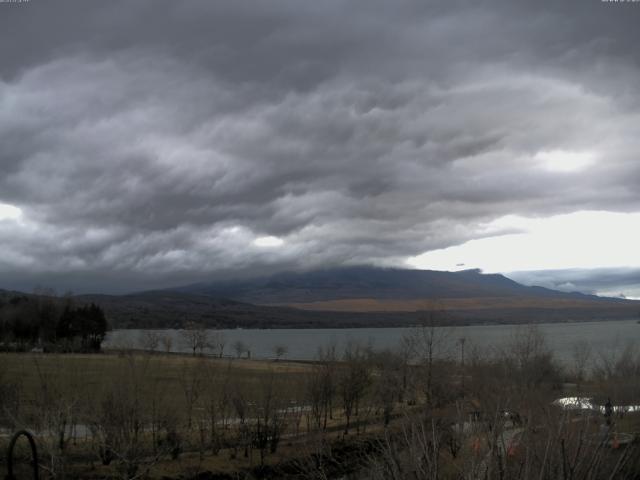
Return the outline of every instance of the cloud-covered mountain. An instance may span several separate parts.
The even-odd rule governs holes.
[[[385,312],[389,313],[430,311],[435,312],[450,312],[456,318],[477,318],[483,311],[485,319],[501,310],[505,316],[510,309],[513,314],[512,321],[517,322],[523,317],[534,318],[538,321],[544,320],[545,310],[555,320],[562,311],[573,319],[578,311],[583,312],[585,319],[593,318],[594,312],[605,317],[607,311],[616,311],[615,316],[636,316],[640,311],[640,303],[577,293],[563,292],[536,286],[525,286],[499,274],[484,274],[476,270],[451,272],[364,267],[352,267],[304,272],[282,273],[257,279],[241,281],[202,283],[181,288],[180,292],[232,299],[253,304],[285,306],[311,311],[352,312]],[[536,311],[541,314],[531,316]]]
[[[125,295],[80,295],[69,298],[78,303],[96,302],[104,309],[113,328],[180,328],[192,322],[213,328],[360,327],[409,326],[432,320],[439,324],[507,323],[604,320],[639,318],[640,302],[562,292],[539,287],[526,287],[498,274],[486,275],[476,271],[448,272],[353,267],[293,273],[283,273],[252,280],[202,283],[171,290],[155,290]],[[31,295],[0,290],[0,302],[16,295]]]
[[[197,284],[178,289],[179,291],[202,294],[222,298],[227,298],[257,304],[295,303],[364,298],[409,300],[414,299],[436,299],[518,297],[553,298],[591,300],[595,298],[577,293],[565,293],[539,287],[526,287],[500,274],[484,274],[477,270],[454,272],[368,267],[362,266],[317,270],[306,272],[286,272],[250,280],[225,282],[221,281]]]

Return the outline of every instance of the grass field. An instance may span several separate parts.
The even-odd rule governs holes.
[[[635,373],[629,374],[620,360],[611,373],[570,384],[571,374],[553,366],[543,352],[524,361],[521,349],[511,358],[469,358],[464,366],[451,361],[415,364],[399,363],[399,357],[354,351],[351,358],[313,363],[227,359],[127,351],[98,354],[0,354],[0,428],[0,451],[8,444],[8,429],[28,428],[37,434],[43,478],[111,479],[276,478],[284,471],[306,470],[322,455],[338,468],[335,478],[389,459],[389,438],[406,453],[422,447],[449,472],[441,478],[457,478],[473,459],[510,468],[514,460],[489,454],[501,451],[494,432],[528,446],[518,450],[535,469],[548,444],[564,441],[578,452],[595,446],[585,440],[601,435],[604,419],[601,413],[562,411],[551,404],[559,396],[593,396],[600,404],[610,396],[615,405],[636,403],[638,388]],[[640,413],[613,417],[613,433],[633,436],[640,432]],[[427,428],[435,440],[420,444],[421,428]],[[617,458],[608,452],[598,453],[603,465]],[[347,400],[355,394],[354,385],[362,387],[347,414]],[[556,449],[555,466],[567,461],[561,450]],[[272,476],[264,476],[262,466],[277,469]],[[375,459],[366,451],[367,445],[375,445]],[[202,472],[213,472],[220,476],[198,477]],[[322,398],[330,398],[321,415]],[[333,389],[329,397],[322,397],[325,388]],[[401,459],[411,469],[411,456]],[[0,459],[0,472],[2,476],[4,459]],[[354,468],[341,462],[354,461]],[[105,453],[114,453],[106,463]]]
[[[248,428],[255,428],[256,419],[265,416],[268,410],[280,412],[303,405],[308,372],[313,369],[313,364],[282,361],[261,361],[128,352],[101,354],[64,354],[0,353],[0,385],[16,387],[18,394],[17,402],[9,406],[10,415],[0,419],[5,432],[0,438],[0,448],[6,447],[8,429],[27,428],[36,432],[44,464],[51,463],[50,469],[61,469],[59,458],[64,457],[66,471],[73,478],[111,478],[119,476],[114,463],[109,466],[102,465],[99,453],[101,435],[114,431],[120,436],[120,448],[132,449],[131,442],[143,444],[138,453],[127,452],[148,471],[149,478],[167,478],[207,471],[234,473],[261,464],[274,465],[314,454],[313,438],[308,436],[303,412],[282,417],[281,440],[277,449],[261,460],[257,447],[247,448],[253,434],[243,433],[239,416],[245,410]],[[173,459],[167,450],[155,459],[154,446],[171,431],[180,432],[181,454]],[[336,401],[334,418],[329,421],[325,439],[341,437],[343,420]],[[221,445],[220,451],[212,455],[211,424],[213,414],[217,423],[218,435]],[[60,431],[66,432],[64,450],[57,445]],[[115,429],[111,413],[122,413],[124,407],[124,413]],[[369,432],[380,431],[380,425],[368,427]],[[70,424],[79,425],[74,434],[70,432]],[[135,432],[134,422],[140,422],[140,431]]]
[[[81,397],[87,395],[95,395],[100,391],[127,380],[135,381],[145,397],[160,395],[178,408],[182,407],[185,383],[198,374],[201,389],[221,387],[221,383],[230,380],[248,390],[258,389],[268,375],[279,384],[286,384],[292,400],[296,397],[295,385],[299,385],[301,376],[310,369],[309,364],[280,361],[267,361],[236,359],[221,359],[210,357],[195,357],[184,355],[145,354],[141,353],[129,354],[39,354],[1,353],[0,358],[0,378],[5,382],[18,385],[21,398],[21,406],[28,408],[43,394],[43,388],[63,396]]]
[[[113,431],[144,444],[145,457],[149,457],[164,432],[176,430],[180,434],[182,454],[178,459],[160,458],[155,461],[140,461],[159,476],[204,468],[217,471],[234,471],[257,463],[255,451],[249,459],[237,454],[202,455],[202,444],[210,445],[212,422],[229,424],[219,436],[224,442],[236,441],[238,412],[245,408],[250,419],[261,413],[268,401],[272,408],[284,409],[300,401],[304,384],[303,377],[312,367],[308,364],[280,361],[261,361],[142,353],[76,354],[24,354],[2,353],[0,357],[0,386],[16,391],[18,397],[1,398],[6,415],[0,416],[1,425],[6,433],[0,437],[0,447],[6,444],[8,429],[27,428],[37,433],[41,449],[46,452],[55,451],[58,457],[61,453],[56,445],[59,430],[65,432],[65,458],[73,459],[71,468],[88,476],[87,467],[99,478],[107,478],[114,473],[113,468],[101,465],[95,447],[96,431],[109,432]],[[291,454],[292,439],[288,439],[268,462],[277,462]],[[114,430],[113,411],[118,416],[118,427]],[[132,422],[141,424],[137,434]],[[78,425],[73,434],[69,424]]]

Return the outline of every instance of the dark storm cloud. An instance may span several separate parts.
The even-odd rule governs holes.
[[[406,257],[483,236],[483,224],[506,214],[542,215],[586,209],[639,210],[639,84],[637,4],[608,4],[600,2],[465,2],[371,1],[281,2],[31,1],[25,4],[0,4],[0,203],[20,207],[22,218],[0,220],[0,272],[5,286],[38,278],[72,278],[76,288],[109,289],[194,279],[233,272],[351,263],[401,264]],[[590,152],[597,160],[586,170],[566,173],[543,168],[537,154],[547,151]],[[279,236],[285,243],[279,247],[258,247],[252,241],[261,236]]]

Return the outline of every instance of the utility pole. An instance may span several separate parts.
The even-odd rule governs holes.
[[[466,340],[466,338],[464,337],[460,337],[459,340],[460,345],[461,349],[461,382],[462,398],[464,399],[465,392],[464,383],[465,379],[464,360],[464,348]]]

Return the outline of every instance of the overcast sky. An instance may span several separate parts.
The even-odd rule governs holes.
[[[640,296],[640,2],[576,1],[334,1],[165,1],[31,0],[25,3],[0,3],[0,287],[28,289],[40,284],[61,290],[119,292],[289,269],[361,264],[442,269],[479,268],[507,273],[521,281],[562,288]]]

